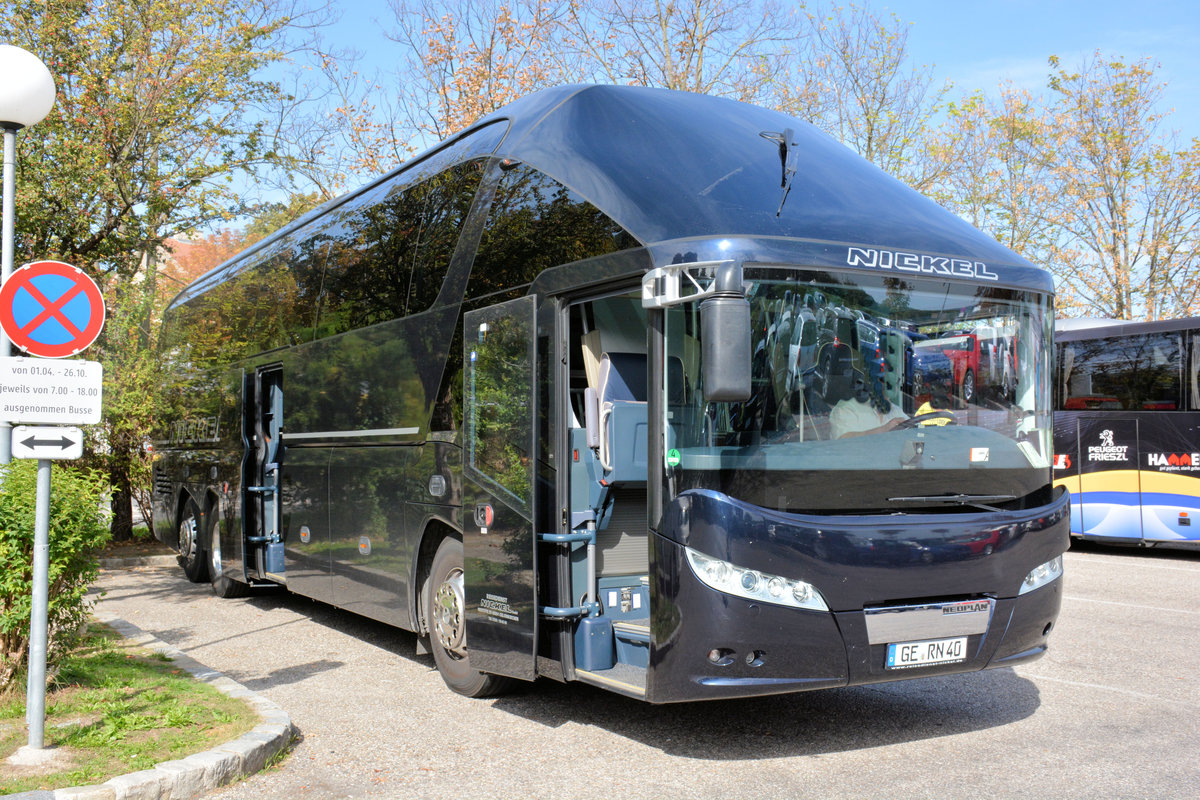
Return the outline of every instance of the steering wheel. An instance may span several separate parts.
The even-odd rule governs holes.
[[[901,421],[893,429],[909,429],[920,425],[926,422],[938,419],[948,420],[947,424],[957,424],[955,416],[952,412],[943,410],[939,410],[931,412],[923,413]]]

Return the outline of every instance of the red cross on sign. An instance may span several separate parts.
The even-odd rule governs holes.
[[[92,344],[102,329],[105,316],[104,300],[95,282],[78,268],[59,261],[40,261],[26,265],[14,272],[0,288],[0,324],[12,343],[30,355],[51,358],[60,358],[77,354]]]

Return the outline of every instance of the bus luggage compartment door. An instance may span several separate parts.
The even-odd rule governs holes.
[[[464,601],[466,609],[466,646],[474,670],[533,681],[535,674],[537,619],[534,567],[534,486],[536,467],[534,440],[537,414],[535,390],[536,300],[530,296],[465,314],[464,321],[464,428],[463,489]]]

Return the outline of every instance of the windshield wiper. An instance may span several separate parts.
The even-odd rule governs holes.
[[[909,496],[889,497],[888,502],[933,503],[944,503],[976,507],[987,511],[998,512],[1003,510],[990,505],[989,503],[1003,502],[1016,499],[1016,495],[979,495],[957,494],[946,494],[933,496]]]
[[[797,144],[792,141],[794,133],[793,129],[787,127],[782,133],[765,131],[759,133],[762,138],[775,142],[778,146],[782,169],[781,187],[783,191],[777,215],[780,216],[782,209],[790,191],[793,179],[797,171],[797,163],[798,151],[796,150]]]

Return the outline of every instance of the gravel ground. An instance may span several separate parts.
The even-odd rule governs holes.
[[[1200,616],[1194,605],[1200,558],[1193,554],[1158,557],[1124,551],[1072,552],[1067,555],[1067,594],[1050,656],[1028,666],[969,675],[753,700],[654,707],[584,686],[541,681],[522,694],[491,700],[470,700],[447,691],[428,656],[415,656],[414,636],[302,598],[279,593],[242,600],[217,600],[205,585],[190,585],[176,566],[107,571],[102,577],[103,607],[285,707],[304,737],[283,765],[211,794],[213,798],[463,797],[611,798],[906,797],[1196,797],[1200,787],[1193,755],[1200,740],[1200,697],[1194,673]]]

